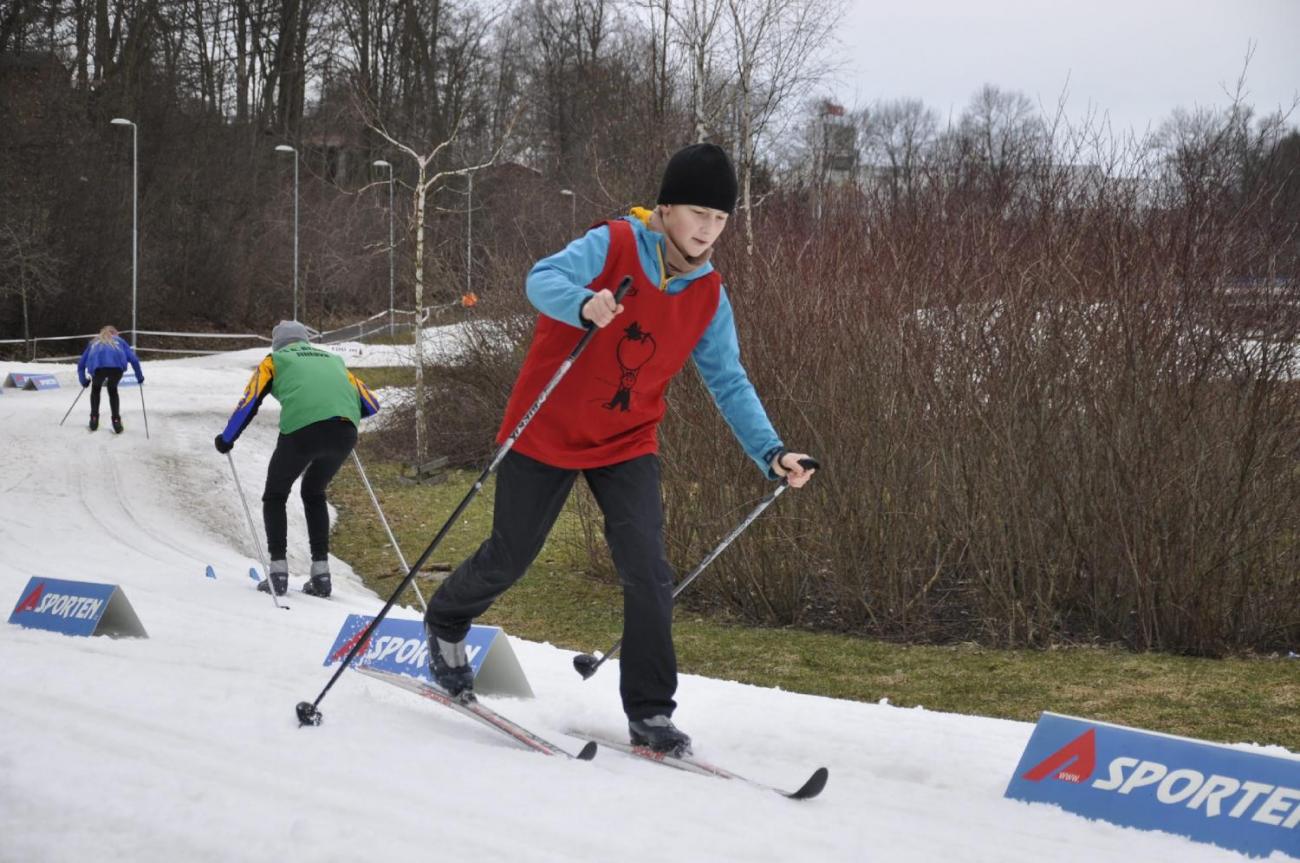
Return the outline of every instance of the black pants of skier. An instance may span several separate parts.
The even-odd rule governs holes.
[[[327,560],[329,549],[329,522],[326,488],[357,443],[357,429],[349,420],[335,418],[311,424],[288,435],[280,434],[269,464],[265,488],[262,498],[264,520],[271,560],[284,560],[287,553],[287,525],[286,504],[293,483],[302,476],[300,492],[304,507],[313,562]]]
[[[626,715],[633,720],[674,712],[677,681],[676,658],[671,634],[673,577],[663,545],[663,515],[658,458],[650,454],[610,466],[581,470],[605,518],[604,533],[624,590],[624,618],[620,690]],[[579,471],[552,467],[511,450],[498,467],[492,535],[442,585],[429,602],[426,618],[435,635],[449,642],[464,639],[473,621],[524,574],[542,547],[571,490]]]
[[[101,388],[106,384],[108,393],[111,412],[112,417],[120,417],[120,404],[117,386],[126,370],[119,368],[99,368],[94,371],[92,378],[90,401],[90,411],[92,416],[98,416],[99,412],[101,393]]]

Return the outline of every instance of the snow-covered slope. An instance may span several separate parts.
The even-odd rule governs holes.
[[[0,623],[0,861],[258,861],[457,860],[681,863],[685,861],[1204,861],[1240,859],[1233,854],[1166,835],[1126,830],[1001,798],[1031,725],[819,698],[691,676],[682,677],[677,720],[695,738],[697,753],[762,782],[797,786],[817,764],[831,767],[830,783],[821,798],[802,804],[737,784],[679,773],[605,750],[591,763],[565,762],[514,748],[488,730],[385,684],[347,672],[322,703],[323,726],[299,729],[293,705],[314,698],[330,676],[321,661],[348,612],[373,613],[383,604],[337,560],[333,601],[290,594],[288,611],[277,610],[246,576],[256,556],[226,460],[211,447],[261,351],[145,364],[151,441],[145,439],[137,389],[122,390],[126,435],[85,431],[86,397],[62,428],[57,424],[77,391],[71,366],[55,367],[65,389],[0,396],[0,602],[6,617],[31,575],[120,583],[149,633],[148,640],[73,638]],[[541,643],[513,642],[538,698],[529,701],[489,700],[493,707],[576,750],[562,729],[578,724],[622,735],[615,667],[584,683],[571,669],[571,654]],[[276,432],[277,407],[271,399],[232,452],[254,514]],[[300,505],[291,497],[290,560],[300,586],[307,556]],[[32,364],[0,364],[0,376]]]

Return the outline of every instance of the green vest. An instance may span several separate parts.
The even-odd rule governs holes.
[[[296,342],[272,354],[274,369],[271,393],[282,405],[279,427],[282,434],[289,434],[313,423],[337,417],[347,418],[357,427],[360,422],[359,393],[352,383],[343,360],[336,355],[303,342]]]

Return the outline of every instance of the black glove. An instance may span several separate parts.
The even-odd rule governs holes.
[[[82,388],[86,388],[90,385],[90,381],[88,380],[81,380],[80,383]]]
[[[227,443],[222,434],[218,434],[214,440],[215,447],[218,452],[224,454],[229,453],[233,447],[233,443]]]

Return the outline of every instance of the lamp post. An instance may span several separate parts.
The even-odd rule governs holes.
[[[393,166],[387,160],[375,160],[372,164],[377,167],[387,168],[388,172],[389,198],[389,243],[390,299],[389,305],[390,315],[390,338],[395,332],[395,301],[394,250],[394,202],[393,195],[394,173]]]
[[[299,205],[298,201],[299,195],[299,174],[297,154],[295,147],[283,144],[274,148],[278,152],[285,152],[294,154],[294,226],[293,230],[294,238],[293,273],[293,320],[298,321],[299,236],[298,219]]]
[[[110,124],[130,126],[132,130],[133,146],[133,208],[132,231],[132,313],[131,344],[134,349],[137,343],[138,279],[138,127],[134,122],[123,118],[113,118]]]
[[[472,270],[472,223],[473,201],[473,173],[471,172],[467,175],[468,183],[468,188],[466,214],[467,218],[466,251],[466,297],[472,292],[471,288]]]
[[[563,189],[558,193],[562,196],[567,196],[571,202],[571,234],[576,231],[576,195],[571,189]]]

